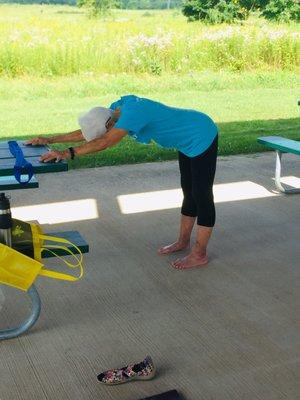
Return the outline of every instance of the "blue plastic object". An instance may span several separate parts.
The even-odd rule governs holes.
[[[8,141],[9,149],[11,153],[15,158],[14,173],[14,175],[16,179],[19,183],[25,184],[29,182],[33,176],[33,169],[32,164],[28,162],[25,158],[22,150],[16,141]],[[22,180],[22,175],[26,175],[28,176],[27,180]]]

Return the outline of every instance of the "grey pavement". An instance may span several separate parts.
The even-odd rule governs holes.
[[[217,214],[217,222],[209,248],[210,262],[207,267],[188,271],[174,270],[169,263],[178,256],[157,256],[156,251],[160,245],[169,243],[176,238],[179,218],[179,174],[176,162],[155,163],[81,170],[39,176],[40,189],[10,192],[12,205],[26,216],[29,209],[19,207],[37,205],[36,217],[48,231],[78,230],[90,244],[90,253],[85,256],[85,276],[81,281],[74,283],[59,282],[44,278],[38,278],[37,287],[42,299],[42,314],[36,325],[22,337],[0,343],[0,400],[135,400],[176,388],[186,400],[297,400],[300,392],[299,325],[300,217],[300,195],[283,195],[276,192],[273,179],[275,160],[274,152],[256,155],[219,157],[215,186]],[[157,367],[157,376],[154,380],[109,387],[99,384],[95,375],[106,369],[123,366],[129,362],[142,360],[147,354],[151,355]],[[0,327],[19,321],[26,311],[25,295],[3,287],[5,299],[0,317]],[[283,175],[299,177],[299,157],[285,154]],[[58,266],[58,261],[52,259],[47,265]],[[46,205],[46,215],[42,213],[41,205]]]

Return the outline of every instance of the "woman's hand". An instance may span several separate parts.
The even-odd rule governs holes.
[[[45,163],[52,162],[59,162],[62,160],[69,159],[71,156],[69,150],[60,151],[56,150],[52,150],[54,151],[49,151],[41,156],[40,159],[40,161]]]
[[[45,145],[50,144],[51,141],[50,138],[45,137],[41,136],[43,137],[37,137],[32,139],[25,142],[25,145],[33,145],[31,146]]]

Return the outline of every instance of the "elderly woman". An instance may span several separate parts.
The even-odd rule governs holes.
[[[65,134],[60,134],[50,137],[37,137],[27,142],[28,145],[34,145],[86,141],[76,147],[71,147],[63,151],[52,150],[42,156],[40,161],[45,162],[78,157],[87,154],[104,150],[117,144],[127,135],[142,143],[147,144],[152,140],[163,147],[177,149],[179,156],[179,165],[183,195],[180,228],[178,238],[174,243],[162,247],[157,251],[161,255],[169,254],[188,248],[190,244],[190,238],[195,221],[197,220],[197,233],[196,242],[186,257],[180,258],[172,263],[173,268],[186,269],[202,266],[208,263],[207,247],[215,221],[215,209],[212,189],[216,166],[218,139],[218,130],[211,118],[203,113],[190,109],[174,108],[152,100],[132,95],[128,95],[111,104],[109,108],[95,107],[78,120],[81,129]]]

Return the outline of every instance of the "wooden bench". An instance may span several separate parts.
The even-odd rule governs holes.
[[[88,244],[80,234],[78,231],[68,231],[64,232],[48,232],[44,234],[47,235],[64,238],[68,240],[79,248],[82,253],[88,253],[89,251],[89,246]],[[61,249],[56,249],[52,252],[46,251],[46,250],[42,252],[42,257],[45,258],[55,257],[55,255],[61,256],[65,256],[70,254]],[[78,253],[75,248],[70,245],[65,246],[75,254]],[[51,246],[51,242],[45,241],[45,247],[47,247],[47,244]]]
[[[68,170],[68,165],[67,161],[63,160],[59,162],[43,163],[39,161],[40,156],[45,153],[49,150],[49,146],[28,146],[24,145],[21,141],[17,141],[18,144],[22,151],[25,158],[31,163],[33,167],[33,171],[35,174],[53,172],[59,172]],[[14,174],[15,157],[11,153],[9,149],[8,141],[0,142],[0,176],[13,176]]]
[[[38,292],[34,284],[33,284],[27,292],[31,302],[31,308],[30,313],[24,321],[19,325],[15,327],[6,329],[0,329],[0,341],[3,340],[15,338],[26,332],[28,330],[35,325],[40,315],[41,309],[41,300]],[[82,253],[87,253],[89,250],[89,246],[77,231],[69,231],[65,232],[49,232],[49,234],[58,237],[62,237],[68,239],[80,249]],[[62,256],[70,254],[60,249],[55,249],[54,253],[45,251],[41,254],[43,258],[55,257],[57,255]],[[66,245],[73,253],[77,253],[76,249],[70,245]],[[45,244],[47,247],[47,240]],[[49,246],[51,243],[49,241]]]
[[[20,183],[15,179],[14,172],[15,159],[10,152],[7,141],[0,143],[0,192],[6,190],[30,189],[39,187],[37,179],[33,176],[29,183],[26,184]],[[15,327],[0,330],[0,341],[17,337],[29,330],[37,321],[39,317],[41,309],[41,300],[34,283],[27,292],[31,302],[31,307],[30,312],[26,319],[19,325]],[[17,142],[23,151],[24,157],[28,158],[33,167],[34,173],[41,173],[65,171],[69,169],[66,161],[55,163],[40,163],[39,160],[40,155],[45,153],[48,149],[46,146],[26,146],[21,142]],[[77,231],[68,231],[66,232],[60,232],[48,233],[54,236],[63,237],[67,239],[76,245],[80,249],[83,254],[89,252],[89,246]],[[56,249],[54,254],[48,251],[43,252],[42,257],[45,258],[59,256],[69,255],[69,253],[60,249]],[[76,254],[75,248],[70,245],[66,246]]]
[[[276,156],[275,179],[275,183],[278,190],[282,192],[287,194],[294,193],[300,193],[300,188],[291,189],[287,189],[282,186],[281,181],[281,161],[283,153],[290,153],[300,155],[300,142],[293,140],[277,136],[268,136],[264,137],[260,137],[257,139],[259,143],[263,145],[276,151]]]
[[[33,168],[33,172],[36,174],[55,172],[60,172],[69,170],[68,169],[68,165],[66,161],[62,161],[55,163],[54,162],[48,163],[43,163],[31,157],[31,158],[26,159],[31,163]],[[1,160],[0,158],[0,166],[1,176],[12,176],[14,175],[14,171],[15,159],[11,158],[10,159],[6,158],[2,158]]]
[[[0,176],[0,192],[5,190],[9,190],[24,189],[38,188],[39,186],[38,182],[35,176],[33,176],[29,182],[25,184],[19,183],[14,176]]]

